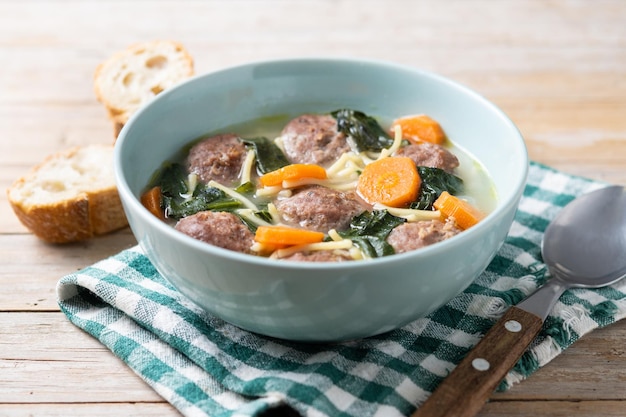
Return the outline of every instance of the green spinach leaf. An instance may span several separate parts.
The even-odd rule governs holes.
[[[249,196],[253,194],[256,190],[256,188],[252,182],[247,182],[242,184],[235,188],[235,191],[240,194]]]
[[[163,195],[163,200],[167,216],[171,218],[179,219],[183,217],[186,217],[201,211],[211,210],[214,211],[230,211],[242,207],[242,203],[229,197],[222,191],[216,188],[207,186],[203,184],[199,184],[196,188],[191,198],[187,199],[180,196]]]
[[[350,239],[368,256],[373,258],[391,255],[395,253],[394,248],[385,240],[393,228],[405,222],[405,219],[394,216],[389,213],[385,210],[376,210],[372,212],[366,211],[354,217],[351,222],[349,230],[340,232],[339,235],[345,238]]]
[[[161,194],[169,196],[176,196],[188,193],[188,188],[187,181],[188,175],[184,166],[178,163],[172,163],[163,167],[157,177],[155,183],[161,187]]]
[[[279,147],[272,141],[265,137],[255,137],[257,138],[242,139],[242,141],[247,147],[251,147],[255,151],[257,168],[263,174],[276,170],[284,166],[289,164],[289,162]]]
[[[164,209],[167,217],[177,219],[191,215],[203,210],[224,211],[231,211],[242,206],[242,203],[229,197],[222,191],[218,189],[201,183],[197,185],[193,191],[193,194],[189,197],[188,175],[184,166],[179,163],[172,163],[163,168],[157,178],[156,182],[161,188],[163,209]]]
[[[421,180],[420,192],[416,201],[412,203],[409,208],[423,210],[432,210],[434,201],[438,198],[443,191],[447,191],[453,195],[460,194],[464,188],[464,184],[462,179],[439,168],[419,166],[417,167]]]
[[[338,131],[343,133],[353,139],[357,148],[360,152],[365,151],[378,151],[389,147],[393,144],[393,140],[374,118],[359,111],[348,109],[339,109],[330,113],[337,121],[337,127]]]

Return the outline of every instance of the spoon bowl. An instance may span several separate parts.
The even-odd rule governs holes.
[[[626,193],[620,185],[597,190],[580,197],[564,208],[548,227],[545,232],[542,245],[542,256],[553,277],[571,286],[592,287],[608,285],[626,276]]]
[[[446,416],[469,417],[477,414],[498,384],[515,364],[540,331],[544,321],[564,291],[573,287],[597,288],[609,285],[626,277],[626,190],[620,186],[611,186],[594,191],[579,197],[562,209],[546,229],[542,242],[542,256],[552,277],[546,284],[518,305],[511,307],[418,410],[411,417],[441,417]]]

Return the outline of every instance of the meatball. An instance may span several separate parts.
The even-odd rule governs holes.
[[[442,169],[447,172],[452,172],[455,168],[459,166],[459,162],[456,156],[440,145],[425,142],[418,144],[412,144],[399,149],[396,153],[397,156],[403,156],[411,158],[418,166],[423,166]]]
[[[289,161],[293,163],[309,163],[325,166],[330,164],[336,160],[344,153],[349,151],[350,147],[344,134],[337,131],[337,124],[335,119],[329,115],[325,115],[305,114],[293,119],[286,125],[281,133],[284,151]]]
[[[251,253],[251,247],[254,242],[254,235],[241,221],[238,217],[231,213],[223,212],[202,211],[179,220],[175,226],[176,230],[202,241],[222,248],[244,253]]]
[[[336,262],[349,261],[353,260],[348,251],[343,250],[341,251],[321,250],[323,251],[315,251],[297,252],[285,257],[280,259],[286,260],[308,262]]]
[[[322,232],[326,232],[331,229],[344,230],[348,228],[352,218],[366,210],[365,205],[358,198],[354,192],[343,192],[320,186],[310,186],[302,189],[292,196],[275,202],[276,207],[285,221],[289,223],[294,223],[304,228]]]
[[[233,183],[239,178],[242,166],[246,157],[246,147],[236,134],[220,134],[202,140],[191,148],[187,157],[187,167],[189,172],[197,174],[202,182],[207,183],[212,180],[229,185]]]
[[[442,241],[451,237],[461,232],[452,221],[427,220],[427,221],[404,223],[393,229],[386,240],[394,249],[396,253],[402,253],[410,251]]]

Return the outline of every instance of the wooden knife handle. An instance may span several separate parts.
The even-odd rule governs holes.
[[[511,307],[475,347],[440,385],[427,400],[411,417],[469,417],[477,414],[509,370],[513,367],[541,329],[543,321],[540,317],[516,307]]]

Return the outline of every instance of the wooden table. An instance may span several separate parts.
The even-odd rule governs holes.
[[[48,1],[2,0],[0,6],[0,185],[4,188],[49,154],[79,144],[112,142],[112,128],[92,91],[92,75],[97,64],[116,51],[139,40],[176,39],[186,45],[195,58],[197,73],[258,59],[303,56],[349,56],[389,60],[442,73],[473,88],[501,107],[518,125],[526,139],[531,158],[567,172],[626,185],[626,1],[576,1],[394,1],[325,0],[321,1],[136,1],[116,0],[104,2],[63,0]],[[62,415],[67,416],[174,416],[179,415],[103,346],[69,323],[57,307],[54,286],[62,276],[133,245],[135,240],[128,230],[78,244],[54,246],[41,243],[16,220],[2,192],[0,208],[0,416]],[[531,377],[508,392],[494,394],[480,416],[626,416],[626,322],[621,322],[591,333]]]

